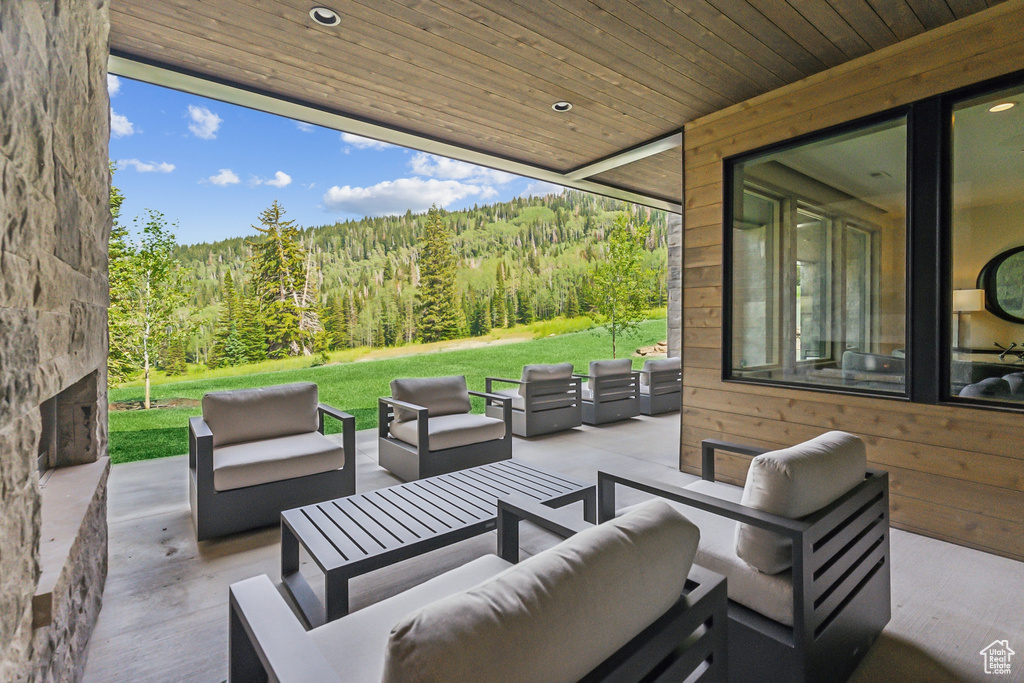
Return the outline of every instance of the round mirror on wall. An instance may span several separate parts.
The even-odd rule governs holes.
[[[1000,253],[985,265],[978,278],[978,288],[985,290],[985,308],[1002,319],[1016,323],[1024,324],[1024,245]]]

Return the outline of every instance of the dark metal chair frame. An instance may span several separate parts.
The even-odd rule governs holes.
[[[822,509],[805,518],[794,520],[652,480],[598,472],[598,520],[604,521],[615,515],[615,485],[633,488],[785,536],[792,540],[793,564],[794,625],[789,627],[729,600],[729,639],[730,681],[843,681],[847,680],[891,617],[889,506],[888,473],[869,469],[864,482]],[[714,440],[702,441],[702,477],[708,481],[715,481],[714,453],[716,449],[753,457],[768,450]]]
[[[582,422],[589,425],[599,425],[623,420],[640,415],[639,371],[631,371],[628,376],[624,374],[595,377],[583,374],[573,374],[577,378],[589,380],[592,391],[592,399],[582,399]],[[608,391],[630,389],[631,396],[610,398],[605,395]]]
[[[626,683],[630,682],[667,683],[685,680],[707,683],[725,683],[728,675],[726,612],[726,582],[724,577],[694,566],[688,577],[684,594],[666,613],[581,679],[584,683]],[[229,592],[229,681],[341,682],[267,575],[231,585]],[[518,527],[520,521],[531,521],[564,538],[591,526],[567,510],[554,510],[530,500],[517,497],[498,501],[499,554],[509,562],[519,562]]]
[[[512,458],[512,419],[511,398],[482,392],[468,391],[469,395],[485,398],[487,408],[496,404],[500,406],[505,426],[505,433],[502,438],[479,443],[434,451],[430,451],[428,427],[429,408],[387,397],[381,397],[378,401],[378,460],[380,465],[404,481],[411,481]],[[396,407],[415,412],[418,431],[418,445],[406,443],[390,435],[389,426],[394,417]]]
[[[641,413],[645,415],[656,415],[671,412],[681,411],[682,373],[681,369],[673,370],[651,371],[639,371],[641,375],[649,375],[649,393],[639,392],[640,408]]]
[[[494,377],[486,377],[486,393],[491,394],[493,383],[497,382],[513,384],[523,387],[525,410],[512,409],[512,433],[521,437],[530,437],[562,431],[582,426],[582,405],[581,380],[577,377],[562,379],[527,381]],[[502,418],[501,408],[497,406],[487,406],[487,416]]]
[[[356,453],[355,440],[355,417],[320,402],[318,406],[318,432],[323,434],[325,415],[342,422],[342,438],[345,460],[344,468],[305,476],[223,491],[215,490],[213,478],[213,434],[203,417],[194,417],[189,419],[189,482],[190,504],[198,542],[242,531],[279,524],[281,511],[353,494],[355,490]]]

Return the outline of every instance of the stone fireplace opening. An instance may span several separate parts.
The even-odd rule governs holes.
[[[97,459],[98,379],[99,371],[93,371],[71,386],[40,404],[41,432],[37,453],[37,462],[42,481],[48,472],[55,469],[93,462]]]

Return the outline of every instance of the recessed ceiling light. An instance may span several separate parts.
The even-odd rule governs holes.
[[[573,106],[570,102],[564,101],[560,101],[551,105],[551,107],[555,112],[562,113],[567,112],[573,108]]]
[[[332,27],[340,24],[341,19],[337,12],[325,7],[320,6],[312,8],[309,12],[309,16],[317,23],[323,26]]]
[[[1014,102],[1004,102],[995,105],[989,108],[989,112],[1000,112],[1008,110],[1014,107],[1017,104]]]

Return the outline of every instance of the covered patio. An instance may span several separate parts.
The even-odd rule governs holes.
[[[195,545],[187,497],[186,456],[116,466],[109,483],[110,566],[104,603],[91,640],[85,682],[163,680],[169,670],[180,681],[223,680],[227,670],[227,586],[261,572],[277,579],[280,571],[280,530],[273,528]],[[972,643],[1006,638],[1012,643],[1024,640],[1024,593],[1006,587],[1024,585],[1024,563],[894,529],[892,536],[893,618],[851,681],[931,681],[938,683],[979,679],[980,658]],[[598,469],[651,477],[680,486],[698,478],[678,471],[675,438],[679,428],[679,415],[636,418],[616,425],[588,427],[530,440],[515,438],[514,458],[595,483]],[[351,603],[353,611],[370,605],[495,550],[497,536],[492,532],[352,580]],[[376,430],[358,432],[358,492],[399,484],[399,480],[376,464]],[[535,528],[520,537],[523,558],[558,543],[557,537]],[[304,569],[322,592],[322,578],[304,557]],[[623,504],[645,499],[645,495],[623,496]]]
[[[632,3],[625,0],[346,2],[318,8],[296,0],[25,2],[0,4],[0,503],[0,680],[224,680],[230,583],[261,574],[279,579],[280,539],[275,527],[198,544],[188,512],[186,455],[110,468],[107,456],[107,347],[110,101],[105,85],[108,72],[410,148],[671,212],[668,252],[668,355],[682,359],[680,413],[514,442],[513,457],[593,483],[599,470],[624,471],[680,486],[697,480],[706,438],[782,449],[836,429],[862,440],[869,468],[888,473],[886,522],[891,524],[892,617],[852,680],[985,680],[982,649],[996,640],[1020,652],[1024,642],[1024,440],[1022,436],[1024,292],[1013,278],[1024,250],[1020,115],[1024,107],[1024,0],[912,0],[820,3],[708,0]],[[352,580],[352,607],[366,607],[495,549],[495,534],[487,534]],[[378,465],[375,432],[361,431],[357,440],[357,492],[381,489],[398,481]],[[717,464],[721,479],[743,484],[749,460],[726,455]],[[533,528],[520,539],[524,557],[555,544],[555,537]],[[1023,653],[1004,679],[1024,682]]]

